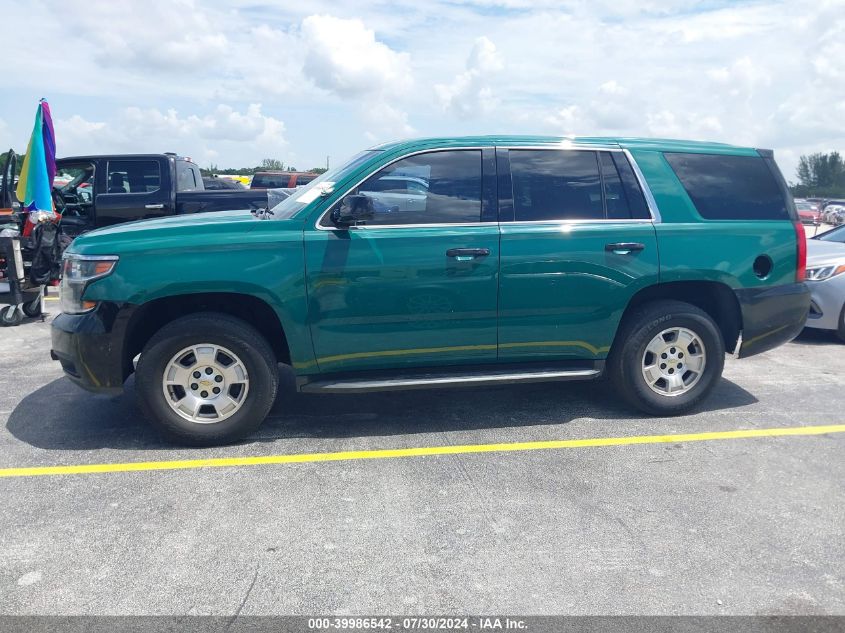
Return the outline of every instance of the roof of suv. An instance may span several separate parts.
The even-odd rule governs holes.
[[[711,153],[745,155],[756,154],[756,148],[736,146],[722,143],[687,140],[623,137],[574,137],[518,135],[490,135],[484,136],[449,137],[434,137],[411,139],[389,142],[372,148],[382,150],[395,150],[410,149],[414,147],[434,145],[442,147],[513,145],[532,146],[565,145],[582,146],[595,145],[605,147],[610,146],[633,150],[642,149],[664,151],[677,151],[701,153]]]

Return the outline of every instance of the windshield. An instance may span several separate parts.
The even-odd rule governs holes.
[[[816,236],[815,240],[816,239],[824,241],[841,242],[845,243],[845,225],[842,226],[835,228],[820,235]]]
[[[324,192],[332,192],[334,184],[342,180],[364,163],[382,150],[366,150],[356,155],[340,166],[325,172],[305,186],[294,189],[293,194],[285,197],[273,206],[274,197],[268,194],[268,210],[264,216],[268,219],[286,219],[294,216],[307,205],[315,200]]]

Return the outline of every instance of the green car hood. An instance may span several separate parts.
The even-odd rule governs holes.
[[[68,252],[90,255],[113,254],[145,250],[159,251],[171,248],[188,248],[202,244],[215,245],[231,244],[243,240],[243,235],[263,222],[247,210],[239,210],[185,215],[162,218],[143,220],[111,226],[87,233],[77,238],[68,249]]]

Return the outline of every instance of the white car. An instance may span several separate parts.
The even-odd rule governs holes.
[[[360,193],[373,198],[388,208],[403,212],[424,212],[426,207],[426,197],[429,189],[427,180],[419,177],[400,175],[386,175],[376,179],[370,179],[360,187]]]
[[[840,219],[845,211],[845,206],[838,204],[829,204],[824,209],[822,216],[823,221],[828,224],[838,224],[837,219]]]
[[[811,292],[811,305],[806,327],[834,331],[843,342],[845,342],[845,243],[812,239],[807,241],[807,284]]]

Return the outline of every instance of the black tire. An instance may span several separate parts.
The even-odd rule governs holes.
[[[31,301],[23,304],[23,311],[26,316],[32,318],[36,318],[42,316],[42,310],[43,302],[42,304],[43,295],[39,294],[39,296]]]
[[[136,392],[139,408],[158,431],[168,439],[179,444],[195,446],[210,446],[231,443],[253,433],[265,419],[273,404],[278,390],[279,379],[277,361],[267,341],[249,324],[237,318],[219,313],[198,313],[180,318],[163,327],[148,342],[139,358],[136,370]],[[170,360],[185,347],[202,343],[220,345],[230,350],[240,358],[249,376],[249,389],[239,410],[221,422],[207,423],[193,422],[182,417],[171,408],[166,399],[162,386],[162,378]]]
[[[617,393],[630,405],[647,414],[658,416],[671,416],[683,414],[698,405],[710,392],[720,379],[724,365],[725,347],[720,331],[711,317],[700,309],[690,304],[673,300],[662,300],[648,303],[637,308],[623,320],[608,361],[608,374]],[[662,395],[651,389],[643,375],[643,359],[648,345],[660,332],[673,327],[683,327],[696,334],[704,345],[706,360],[698,382],[687,391],[678,395]]]
[[[845,344],[845,307],[844,305],[840,315],[838,331],[836,333],[838,338]]]
[[[23,319],[23,313],[19,310],[17,305],[8,305],[0,309],[0,327],[8,327],[20,325]]]

